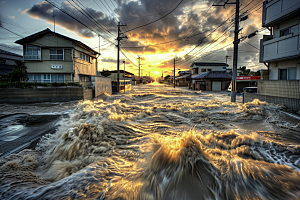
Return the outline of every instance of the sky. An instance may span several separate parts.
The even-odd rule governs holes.
[[[138,75],[139,64],[140,62],[141,75],[159,76],[163,73],[165,75],[171,74],[175,64],[176,72],[183,70],[189,70],[193,62],[227,62],[232,68],[234,30],[235,4],[229,4],[222,6],[212,6],[221,4],[223,0],[84,0],[50,0],[46,1],[26,0],[7,0],[0,2],[0,48],[15,53],[22,55],[22,46],[14,43],[17,40],[48,28],[54,31],[54,23],[53,12],[55,16],[55,31],[64,35],[80,41],[99,52],[99,37],[100,39],[100,51],[99,70],[117,70],[117,39],[118,23],[125,26],[120,27],[121,37],[125,37],[120,41],[120,68],[123,69],[123,61],[125,60],[126,70]],[[269,31],[261,27],[262,8],[263,0],[240,0],[240,14],[249,18],[240,22],[240,29],[239,38],[243,38],[239,44],[238,61],[238,67],[245,66],[253,71],[266,68],[263,63],[259,63],[259,42],[263,34],[268,35]],[[254,37],[248,38],[246,36],[258,30]]]

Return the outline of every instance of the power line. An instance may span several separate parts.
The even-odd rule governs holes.
[[[70,17],[85,27],[91,31],[97,34],[98,35],[99,35],[106,40],[111,43],[115,45],[114,43],[105,37],[104,37],[99,33],[97,31],[93,30],[87,25],[83,23],[79,20],[74,17],[70,14],[68,13],[64,10],[60,8],[52,2],[50,0],[46,0],[47,2],[56,8]]]
[[[134,28],[127,31],[125,32],[129,32],[136,29],[149,25],[158,21],[162,19],[170,14],[177,9],[177,7],[184,1],[182,0],[181,0],[174,9],[173,9],[168,13],[162,17],[161,17],[158,19],[153,21],[140,26]]]

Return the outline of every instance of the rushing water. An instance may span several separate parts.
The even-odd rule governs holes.
[[[199,92],[162,86],[145,85],[143,86],[134,86],[132,91],[118,95],[103,95],[96,101],[80,101],[68,118],[63,118],[56,133],[42,138],[35,150],[25,150],[16,155],[11,155],[0,161],[0,199],[107,199],[130,200],[134,199],[153,200],[234,199],[300,199],[300,119],[282,111],[282,106],[261,102],[256,100],[248,104],[231,103],[227,94]]]

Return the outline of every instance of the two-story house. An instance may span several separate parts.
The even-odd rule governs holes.
[[[97,60],[97,56],[99,53],[88,46],[79,41],[54,32],[49,29],[44,30],[14,42],[23,46],[23,54],[25,65],[27,66],[27,70],[29,81],[34,82],[42,82],[46,83],[61,82],[68,82],[91,81],[91,76],[96,76]]]
[[[179,71],[178,74],[180,75],[175,78],[177,88],[178,87],[184,87],[188,86],[189,81],[190,83],[191,73],[193,73],[189,70],[185,70],[187,71]]]
[[[191,66],[190,67],[192,70],[192,74],[199,74],[197,75],[210,71],[226,71],[226,69],[228,66],[228,64],[224,63],[217,63],[201,62],[193,62]]]
[[[190,66],[192,70],[191,80],[191,84],[190,82],[189,87],[191,89],[199,90],[218,91],[226,90],[228,87],[230,83],[231,79],[231,75],[229,75],[226,71],[228,64],[224,63],[217,63],[199,62],[195,62]]]

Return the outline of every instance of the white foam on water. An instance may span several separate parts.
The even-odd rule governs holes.
[[[255,100],[245,104],[228,102],[227,93],[218,93],[208,94],[184,89],[143,85],[145,86],[134,86],[133,90],[117,96],[106,96],[96,101],[80,101],[75,109],[69,113],[69,118],[64,118],[59,122],[60,126],[55,134],[44,136],[34,150],[25,150],[16,155],[11,155],[0,160],[0,199],[97,199],[244,199],[297,199],[300,194],[299,182],[300,176],[299,170],[300,160],[299,156],[300,149],[289,135],[297,135],[296,129],[288,129],[288,134],[281,134],[286,128],[274,125],[273,119],[283,123],[280,117],[276,115],[281,106]]]

